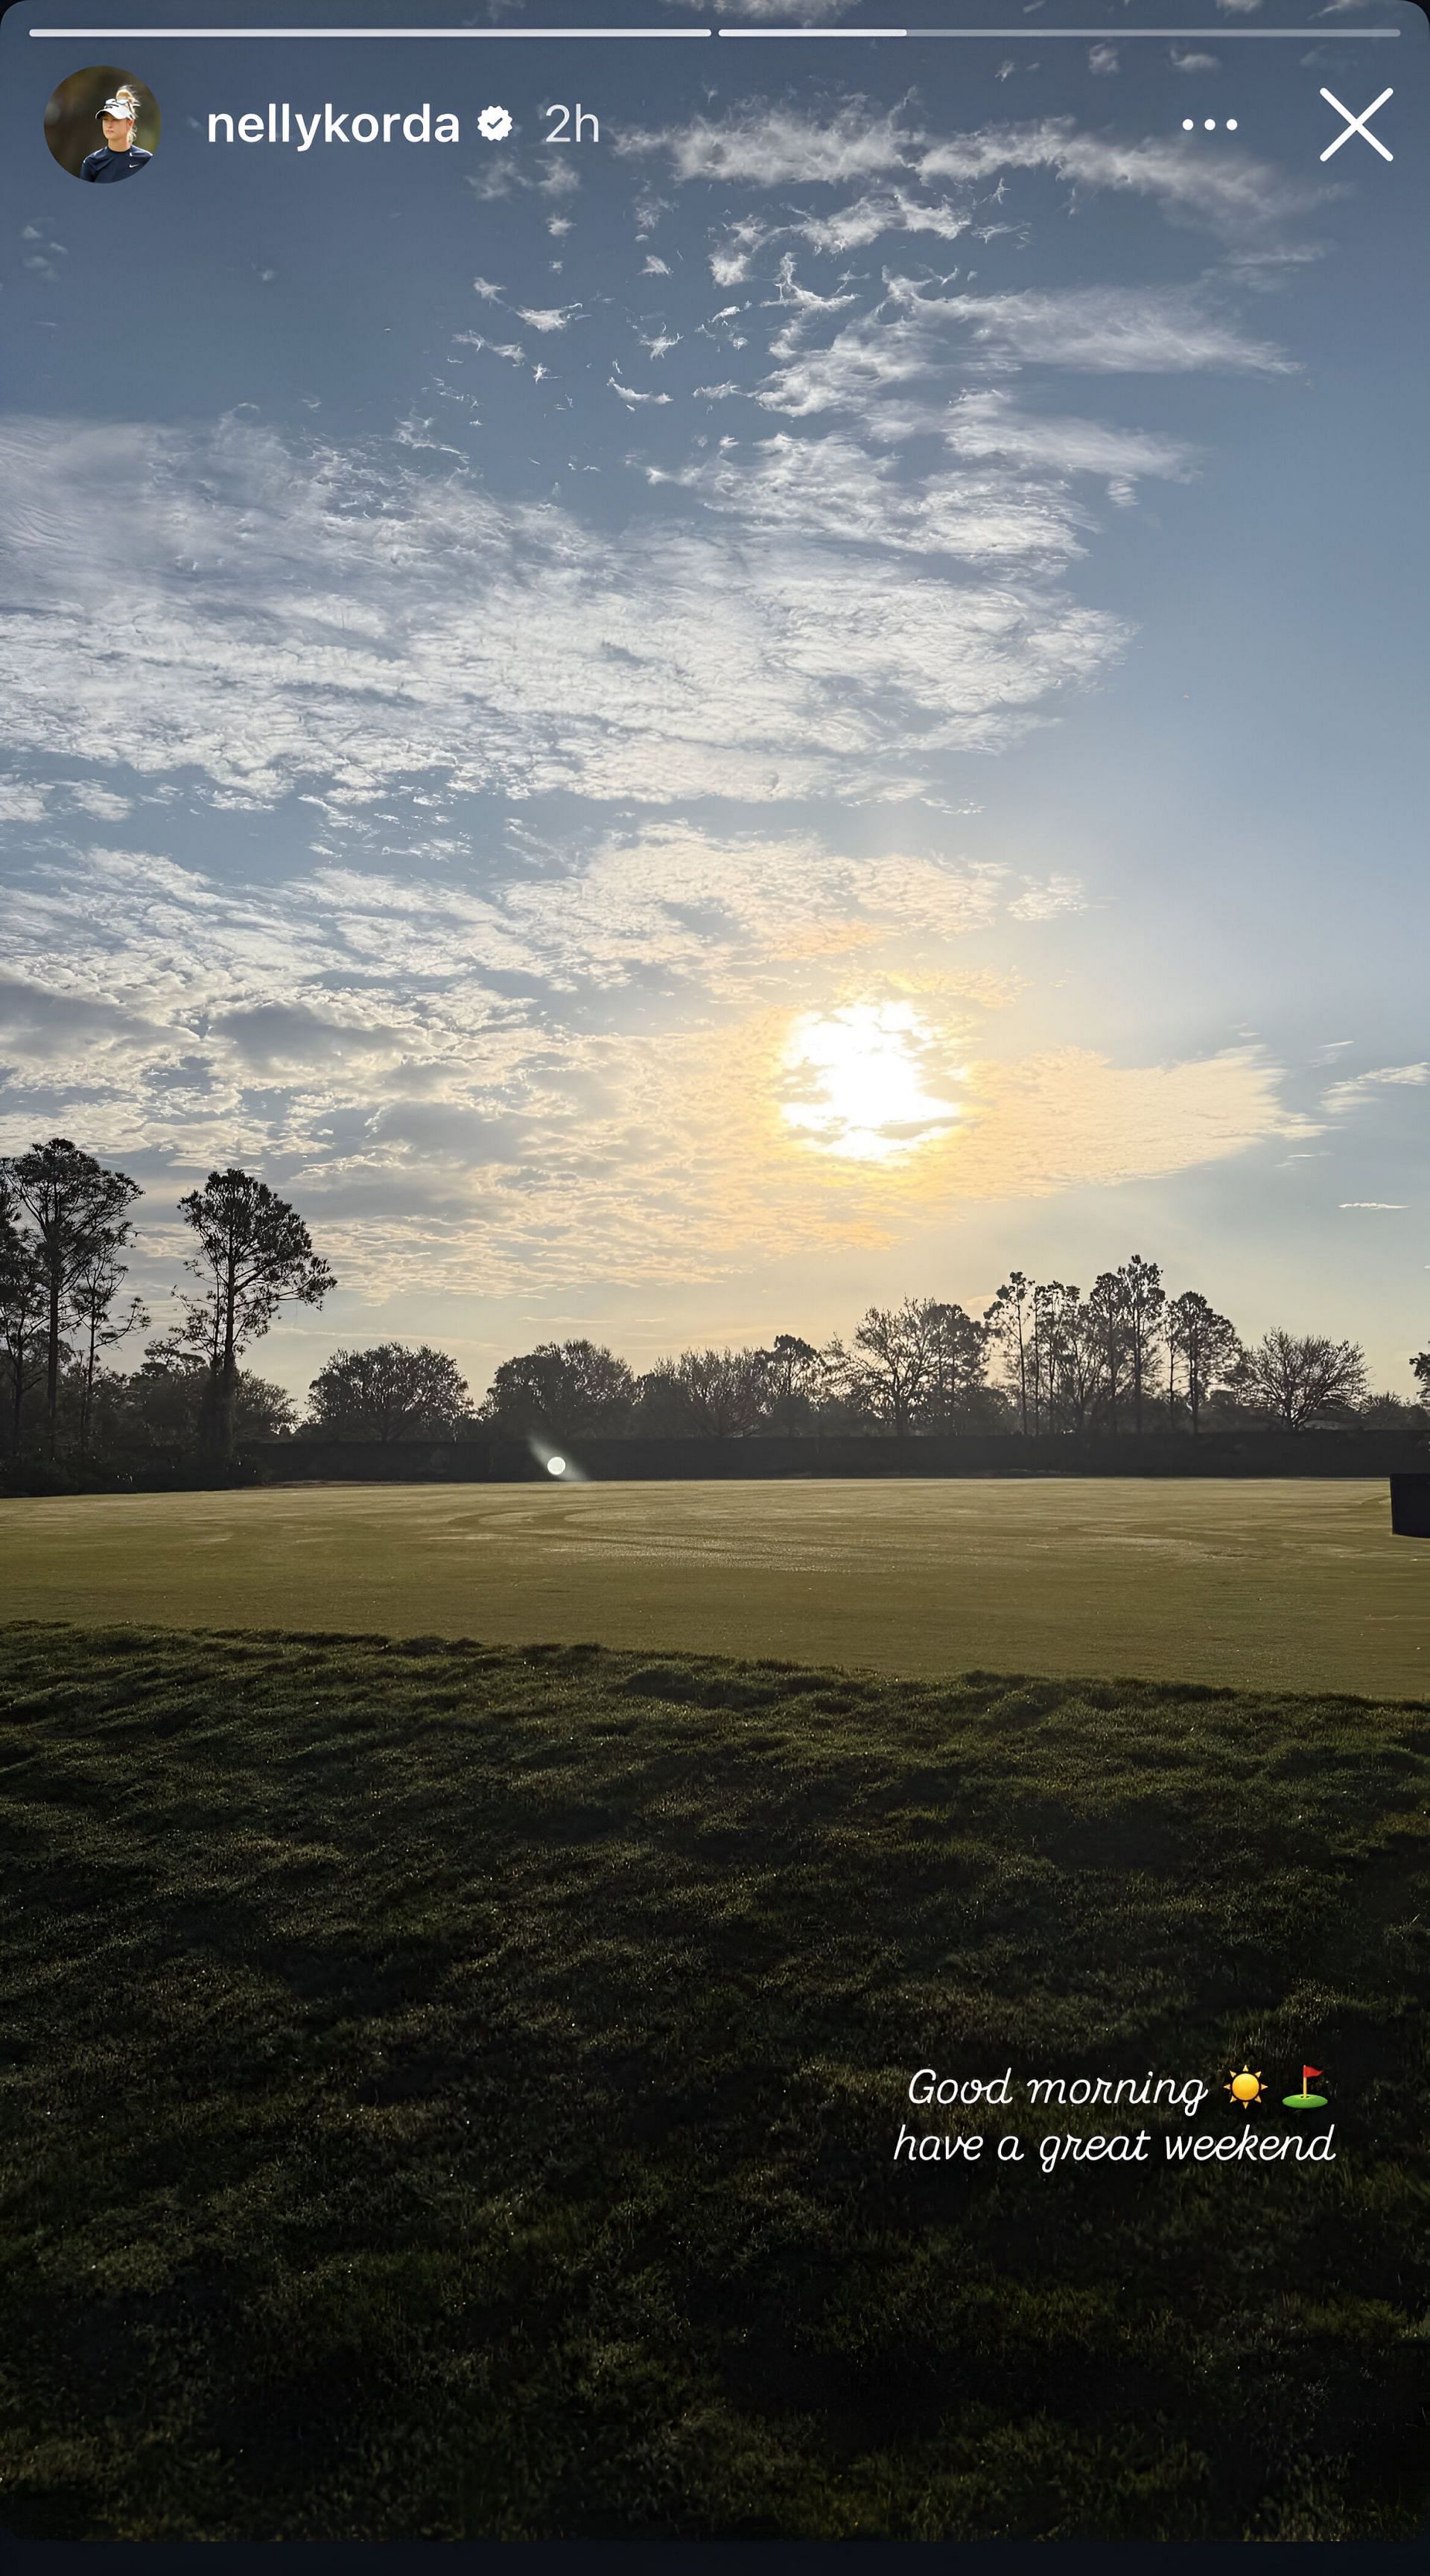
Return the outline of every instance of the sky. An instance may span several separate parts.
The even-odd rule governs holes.
[[[1375,1383],[1410,1393],[1409,1355],[1430,1339],[1422,677],[1430,622],[1423,456],[1430,29],[1407,1],[1194,0],[1182,39],[1138,38],[1138,9],[1010,9],[1007,40],[282,43],[34,40],[14,7],[0,29],[0,80],[33,110],[4,159],[0,681],[0,1151],[61,1131],[143,1182],[136,1273],[162,1323],[184,1250],[174,1204],[211,1166],[239,1160],[297,1202],[341,1287],[277,1328],[255,1363],[300,1393],[335,1344],[430,1339],[455,1353],[477,1392],[508,1353],[585,1333],[644,1367],[680,1346],[825,1337],[907,1294],[985,1303],[1011,1268],[1081,1284],[1138,1250],[1256,1336],[1274,1324],[1362,1341]],[[41,118],[53,83],[99,55],[151,86],[164,120],[152,167],[120,188],[82,188],[49,158]],[[209,117],[269,110],[454,114],[457,142],[210,143]],[[861,5],[624,0],[539,24],[857,28],[898,14]],[[1343,122],[1389,84],[1384,159]],[[529,8],[467,21],[521,31]]]

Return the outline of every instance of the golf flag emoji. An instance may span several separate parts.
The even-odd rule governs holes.
[[[1323,2071],[1311,2065],[1303,2065],[1303,2081],[1300,2093],[1282,2097],[1285,2108],[1306,2109],[1325,2107],[1326,2098],[1309,2090],[1312,2080],[1322,2075]]]

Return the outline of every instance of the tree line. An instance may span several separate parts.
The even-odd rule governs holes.
[[[14,1458],[36,1452],[52,1466],[65,1448],[84,1466],[99,1450],[173,1450],[227,1467],[241,1439],[291,1427],[293,1408],[282,1391],[245,1377],[240,1358],[287,1302],[318,1306],[336,1283],[296,1210],[262,1182],[236,1167],[216,1172],[178,1203],[192,1239],[181,1325],[146,1345],[143,1364],[126,1380],[106,1357],[151,1322],[140,1298],[124,1295],[140,1185],[63,1137],[0,1160],[0,1409],[6,1448]]]
[[[1158,1264],[1136,1253],[1088,1287],[1013,1272],[981,1313],[932,1297],[868,1309],[846,1342],[778,1333],[768,1346],[681,1351],[640,1375],[613,1351],[583,1339],[544,1343],[502,1362],[479,1405],[449,1354],[396,1341],[335,1352],[312,1382],[302,1422],[290,1397],[243,1365],[285,1304],[318,1307],[338,1283],[295,1207],[238,1166],[215,1172],[177,1203],[191,1239],[178,1326],[142,1344],[142,1358],[126,1372],[115,1355],[152,1321],[139,1297],[126,1291],[139,1184],[62,1137],[0,1161],[0,1447],[9,1463],[169,1473],[192,1462],[222,1473],[254,1442],[296,1432],[367,1441],[493,1435],[571,1443],[594,1436],[713,1437],[840,1432],[1131,1436],[1255,1423],[1292,1433],[1328,1423],[1423,1432],[1430,1400],[1430,1351],[1412,1357],[1420,1402],[1370,1395],[1360,1345],[1276,1329],[1249,1344],[1199,1289],[1168,1290]]]

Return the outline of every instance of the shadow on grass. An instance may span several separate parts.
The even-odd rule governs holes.
[[[770,1662],[411,1639],[0,1628],[0,1981],[10,2050],[0,2072],[0,2520],[36,2538],[1395,2539],[1423,2519],[1427,2193],[1414,2142],[1425,2090],[1427,1706],[980,1673],[920,1684]],[[1333,2163],[1168,2164],[1181,2110],[1031,2112],[1022,2077],[1170,2073],[1213,2086],[1197,2128],[1243,2128],[1221,2087],[1245,2059],[1279,2097],[1306,2057],[1331,2069],[1337,2152]],[[1148,2161],[1040,2169],[1038,2133],[1146,2126]],[[912,2110],[907,2083],[921,2065],[961,2077],[1015,2074],[1014,2109]],[[895,2164],[900,2124],[986,2133],[981,2163]],[[1022,2162],[996,2160],[998,2132],[1022,2134]]]

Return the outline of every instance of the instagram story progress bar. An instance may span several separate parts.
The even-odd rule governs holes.
[[[222,41],[305,39],[354,41],[427,40],[450,42],[483,41],[618,41],[625,40],[686,41],[708,39],[714,31],[708,28],[593,28],[578,25],[552,28],[384,27],[317,24],[302,26],[189,27],[177,26],[34,26],[28,31],[32,38]]]
[[[299,25],[203,27],[153,25],[67,26],[35,25],[27,31],[33,39],[236,41],[298,40],[488,42],[505,43],[615,41],[691,42],[716,38],[728,42],[854,42],[896,39],[944,42],[1009,41],[1020,36],[1032,41],[1035,31],[1012,24],[979,28],[879,27],[677,27],[466,27]],[[1037,29],[1036,43],[1116,39],[1119,43],[1207,37],[1206,27],[1129,28],[1110,23],[1103,26]],[[1325,25],[1302,28],[1214,28],[1215,41],[1301,41],[1326,38],[1331,31]],[[1400,27],[1337,27],[1333,30],[1336,43],[1398,39]]]

